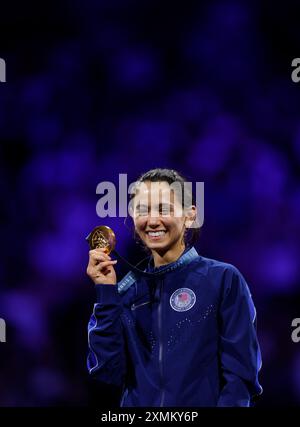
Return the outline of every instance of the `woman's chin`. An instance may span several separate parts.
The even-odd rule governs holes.
[[[170,243],[169,239],[163,239],[165,240],[157,241],[150,241],[148,240],[145,242],[148,248],[152,250],[157,250],[164,251],[169,249],[171,241]]]
[[[160,242],[148,241],[144,243],[148,244],[147,245],[147,246],[152,248],[156,247],[161,248],[165,246],[167,246],[167,242],[162,242],[162,241]]]

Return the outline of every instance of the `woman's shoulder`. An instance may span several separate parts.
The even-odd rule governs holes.
[[[208,274],[209,273],[216,273],[214,274],[221,273],[227,271],[234,274],[241,274],[237,267],[234,265],[228,262],[219,260],[214,258],[205,257],[201,255],[199,255],[194,264],[195,270],[199,271],[199,272]]]
[[[238,283],[245,284],[246,282],[243,275],[240,271],[234,264],[224,261],[213,258],[205,257],[200,254],[195,261],[191,263],[190,270],[193,274],[198,275],[205,278],[209,282],[215,286],[220,287],[227,286],[231,286],[232,283]]]

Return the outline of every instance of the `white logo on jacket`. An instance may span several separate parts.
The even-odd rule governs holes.
[[[186,311],[192,308],[194,305],[196,301],[196,296],[192,289],[186,288],[180,288],[173,292],[173,293],[170,298],[170,304],[172,308],[176,311]]]

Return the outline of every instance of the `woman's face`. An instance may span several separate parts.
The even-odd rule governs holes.
[[[146,181],[139,186],[132,205],[135,228],[137,233],[144,243],[149,249],[164,252],[178,245],[184,247],[183,239],[185,228],[185,222],[187,218],[184,213],[181,202],[168,183],[164,181],[160,182],[154,182]]]

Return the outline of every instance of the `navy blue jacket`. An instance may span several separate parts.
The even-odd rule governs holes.
[[[193,247],[186,249],[179,259],[169,264],[159,267],[154,267],[152,257],[145,271],[152,273],[145,276],[131,271],[116,285],[100,284],[95,286],[97,298],[88,327],[88,339],[89,349],[87,363],[89,373],[95,380],[122,387],[121,407],[133,406],[152,407],[164,406],[168,407],[179,406],[199,407],[206,406],[253,406],[253,397],[263,393],[257,376],[261,366],[261,355],[256,333],[256,312],[247,283],[237,268],[232,265],[203,257]]]

